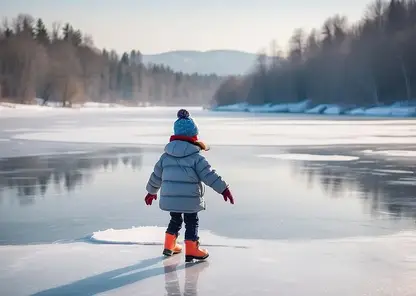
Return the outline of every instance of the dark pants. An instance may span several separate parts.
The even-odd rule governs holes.
[[[170,212],[171,219],[166,232],[173,235],[177,235],[182,227],[182,223],[185,222],[185,240],[197,241],[199,239],[198,234],[199,220],[198,213],[184,213],[182,219],[182,213],[178,213]]]

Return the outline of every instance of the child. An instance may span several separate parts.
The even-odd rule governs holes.
[[[214,189],[217,193],[222,194],[225,201],[229,200],[234,205],[234,200],[228,186],[210,165],[204,156],[200,154],[201,150],[208,151],[207,146],[198,140],[199,129],[187,110],[182,109],[177,112],[177,119],[174,124],[174,135],[170,137],[170,142],[165,147],[164,152],[156,164],[146,187],[148,193],[145,198],[145,203],[150,206],[157,197],[157,192],[161,189],[159,205],[161,210],[170,212],[171,219],[165,234],[164,255],[169,256],[182,252],[182,247],[176,242],[183,222],[185,222],[185,253],[187,263],[193,259],[202,260],[209,256],[207,250],[199,248],[198,225],[198,212],[205,209],[204,190],[202,182]]]

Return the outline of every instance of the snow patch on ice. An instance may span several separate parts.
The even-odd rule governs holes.
[[[9,142],[10,140],[11,139],[0,138],[0,142]]]
[[[381,155],[385,156],[402,157],[416,157],[416,151],[406,150],[382,150],[378,151],[372,150],[363,150],[362,152],[366,154]]]
[[[39,157],[46,156],[50,157],[54,156],[71,155],[80,155],[90,153],[93,151],[81,150],[76,150],[74,151],[60,151],[48,152],[30,153],[26,153],[25,152],[24,157]],[[3,157],[0,157],[0,161],[2,158]]]
[[[209,230],[200,230],[201,243],[205,246],[220,247],[247,248],[253,248],[271,246],[278,244],[287,244],[324,243],[328,243],[363,242],[385,241],[395,239],[407,239],[416,243],[416,232],[412,231],[401,231],[394,234],[381,236],[358,236],[339,238],[296,240],[273,240],[251,239],[232,238],[220,236],[213,233]],[[94,232],[88,239],[91,243],[106,244],[135,245],[163,245],[166,228],[155,226],[142,226],[126,229],[110,229]],[[183,241],[183,232],[179,237],[179,241]]]
[[[265,158],[271,158],[285,160],[291,160],[312,161],[352,161],[357,160],[360,158],[355,156],[337,155],[325,155],[303,154],[276,154],[274,155],[258,155],[258,157]]]
[[[415,173],[413,171],[401,170],[397,170],[381,169],[376,169],[375,172],[377,172],[389,174],[411,174]]]
[[[410,186],[416,186],[416,179],[410,180],[412,179],[404,179],[403,177],[403,179],[392,181],[387,181],[388,184],[393,185]]]
[[[164,242],[164,238],[166,229],[161,227],[153,226],[145,226],[143,227],[133,227],[130,229],[121,229],[117,230],[113,229],[109,229],[102,231],[94,232],[90,238],[90,241],[95,243],[110,244],[127,244],[150,245],[162,245]],[[252,240],[235,239],[218,236],[207,230],[200,230],[201,243],[207,246],[222,246],[242,248],[254,245],[256,241]],[[183,234],[178,238],[183,240]]]
[[[19,133],[26,132],[34,132],[38,131],[36,129],[22,128],[17,128],[15,129],[7,129],[3,131],[5,132],[12,133],[16,133],[21,132]]]

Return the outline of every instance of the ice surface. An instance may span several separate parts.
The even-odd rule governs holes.
[[[359,121],[307,120],[284,120],[271,118],[264,121],[253,118],[231,118],[227,121],[206,119],[204,112],[196,112],[195,116],[201,131],[200,138],[212,146],[220,145],[291,146],[327,145],[376,144],[416,144],[416,136],[415,121],[402,121],[400,125],[389,124],[393,121],[371,120],[365,122]],[[85,128],[56,126],[47,127],[40,132],[23,132],[13,136],[14,139],[68,142],[101,143],[136,144],[151,145],[164,145],[172,132],[173,118],[171,122],[152,122],[152,126],[143,121],[127,121],[123,124],[102,126],[86,126]],[[137,118],[141,113],[137,111]],[[361,128],[355,128],[357,124]]]
[[[292,239],[288,241],[239,239],[216,235],[208,230],[200,230],[202,246],[208,246],[210,253],[209,263],[185,267],[182,254],[167,261],[160,258],[164,228],[156,227],[137,227],[126,229],[97,231],[81,241],[69,243],[0,247],[0,295],[150,295],[175,294],[180,287],[182,293],[185,286],[192,291],[189,295],[340,295],[386,295],[413,296],[416,289],[416,234],[412,230],[388,236],[368,236],[337,239],[307,240]],[[366,121],[296,120],[257,116],[257,118],[241,118],[235,117],[217,118],[211,113],[195,110],[195,117],[200,125],[201,138],[216,145],[314,145],[364,143],[415,142],[415,125],[413,120],[370,120]],[[40,132],[19,130],[16,138],[26,138],[61,141],[115,143],[132,143],[165,144],[172,130],[172,121],[148,114],[158,109],[113,108],[119,112],[116,117],[97,116],[92,123],[63,127],[52,124]],[[318,227],[325,234],[333,224],[344,224],[338,215],[350,209],[344,198],[337,198],[330,210],[334,217],[323,217],[319,209],[328,203],[320,203],[310,197],[294,200],[293,211],[276,219],[277,205],[266,213],[277,224],[271,223],[272,227],[283,228],[288,216],[296,213],[295,218],[306,224],[323,223],[329,227]],[[66,114],[61,123],[73,124],[75,118],[85,120],[91,112],[102,115],[106,108],[87,108],[83,110],[54,110],[40,113],[44,116]],[[291,158],[310,160],[335,157],[336,161],[354,156],[343,155],[287,154]],[[241,228],[241,221],[255,218],[249,216],[242,205],[229,227]],[[303,203],[313,210],[316,219],[308,220],[297,203]],[[96,210],[102,215],[108,215],[108,207],[101,195]],[[280,188],[274,187],[280,195],[286,195],[285,190],[293,190],[288,182]],[[252,178],[235,167],[233,178]],[[371,225],[352,218],[345,228],[353,224]],[[258,198],[270,199],[268,186]],[[133,186],[138,186],[140,176],[137,172],[132,179]],[[413,178],[400,178],[400,182],[415,183]],[[260,223],[258,231],[264,233],[265,224]],[[263,154],[277,152],[273,147]],[[176,111],[172,109],[167,109],[174,118]],[[264,206],[253,209],[260,214]],[[225,224],[229,221],[228,207],[226,214]],[[253,164],[261,161],[253,156]],[[262,174],[255,174],[255,178],[262,179]],[[124,111],[132,115],[126,118]],[[283,177],[276,173],[273,178]],[[24,117],[29,113],[18,113]],[[106,225],[102,229],[116,226]],[[120,181],[110,177],[113,182]],[[87,114],[83,119],[82,112]]]
[[[259,155],[259,157],[266,158],[272,158],[284,160],[292,160],[313,161],[352,161],[357,160],[360,158],[355,156],[337,155],[327,155],[305,154],[276,154],[274,155]]]
[[[262,241],[258,245],[247,239],[248,248],[218,247],[213,246],[209,247],[210,256],[207,262],[185,266],[183,254],[165,260],[160,256],[162,246],[92,244],[82,242],[63,244],[20,246],[0,246],[0,285],[2,289],[2,295],[32,295],[36,296],[59,295],[158,295],[182,295],[176,293],[185,289],[192,295],[298,295],[380,295],[413,296],[416,289],[416,233],[408,231],[389,236],[375,237],[358,237],[333,240],[287,241]],[[136,229],[126,230],[123,234],[128,240],[151,241],[160,234],[161,229],[151,228],[147,234]],[[223,238],[213,236],[205,238],[210,244],[219,245],[225,242]],[[105,232],[108,240],[119,240],[118,233]],[[143,234],[147,239],[136,238]]]

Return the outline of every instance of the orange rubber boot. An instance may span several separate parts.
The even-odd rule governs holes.
[[[200,249],[199,246],[199,241],[193,241],[187,240],[185,241],[186,251],[186,262],[191,262],[195,259],[196,260],[202,260],[206,259],[209,255],[208,251],[205,249]]]
[[[164,249],[163,254],[167,256],[171,256],[175,254],[181,253],[183,247],[178,244],[177,243],[177,237],[178,236],[167,233],[165,233],[165,238]]]

